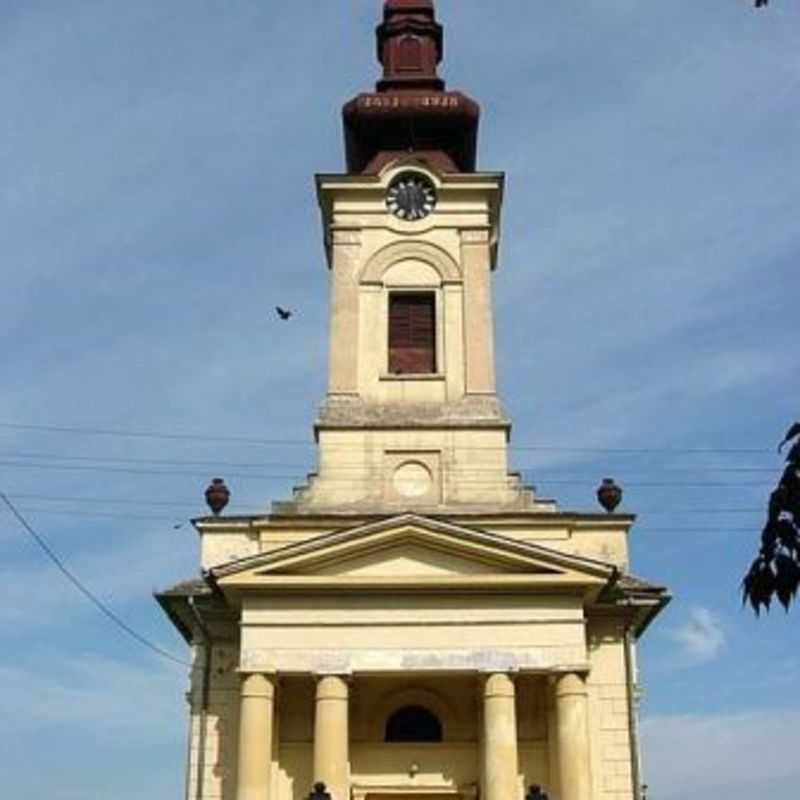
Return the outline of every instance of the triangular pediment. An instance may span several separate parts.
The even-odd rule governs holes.
[[[218,568],[213,573],[222,590],[265,587],[272,585],[394,585],[408,587],[438,585],[465,585],[484,586],[534,583],[543,585],[600,586],[607,582],[613,571],[612,566],[472,528],[410,514],[320,536]]]
[[[453,575],[489,574],[509,571],[509,565],[495,559],[472,557],[433,546],[413,536],[409,536],[394,541],[382,547],[373,547],[348,556],[307,568],[307,574],[376,577],[420,577]]]

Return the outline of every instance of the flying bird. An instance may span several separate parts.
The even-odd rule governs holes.
[[[784,446],[795,438],[800,436],[800,422],[793,424],[788,431],[784,439],[781,443],[778,448],[778,452],[781,452]]]
[[[768,6],[769,0],[755,0],[755,8],[759,8]]]
[[[279,306],[276,306],[275,309],[277,313],[281,320],[288,321],[293,315],[293,311],[285,309]]]

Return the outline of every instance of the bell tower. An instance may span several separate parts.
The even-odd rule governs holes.
[[[384,71],[373,92],[359,94],[343,108],[347,172],[316,176],[330,280],[329,387],[315,427],[319,448],[319,469],[282,510],[315,511],[346,506],[354,510],[528,508],[535,504],[532,492],[508,468],[506,451],[511,427],[496,394],[492,282],[497,260],[504,177],[501,173],[477,171],[475,161],[480,107],[463,93],[448,90],[436,71],[443,54],[443,34],[430,0],[387,0],[377,33],[377,52]]]

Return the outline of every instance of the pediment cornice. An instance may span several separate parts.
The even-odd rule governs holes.
[[[616,572],[612,564],[565,553],[475,528],[414,514],[404,514],[360,526],[330,533],[215,568],[211,574],[223,591],[238,591],[274,588],[364,588],[419,589],[459,587],[488,590],[532,586],[578,590],[603,587]]]

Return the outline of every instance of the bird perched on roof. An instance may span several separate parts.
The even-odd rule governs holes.
[[[285,309],[279,306],[276,306],[275,309],[279,317],[283,321],[287,321],[293,316],[293,312],[291,310]]]

